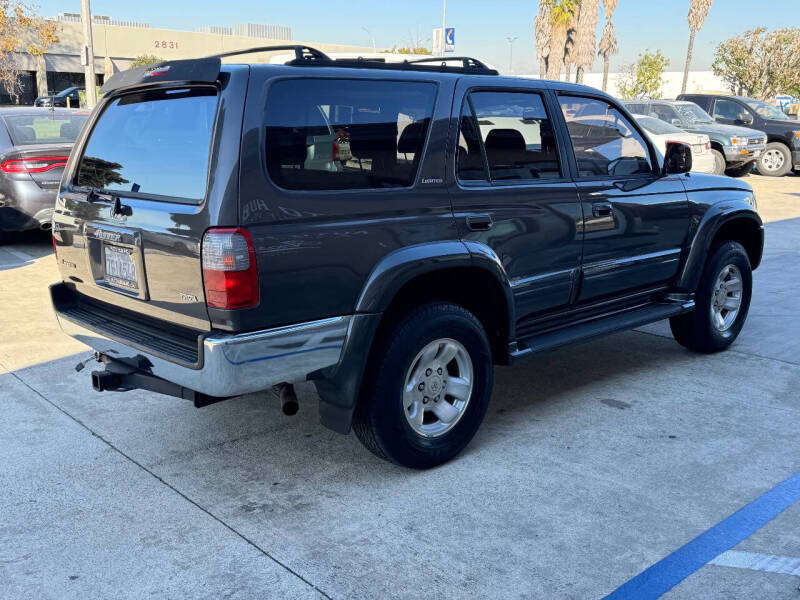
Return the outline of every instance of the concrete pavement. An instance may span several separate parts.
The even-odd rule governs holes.
[[[756,274],[752,313],[739,342],[727,353],[700,357],[683,351],[659,325],[547,353],[514,368],[498,368],[492,404],[479,434],[460,458],[431,472],[412,472],[381,462],[361,448],[354,436],[339,436],[319,426],[313,386],[298,386],[301,411],[297,417],[283,417],[275,397],[252,395],[196,410],[187,403],[142,392],[95,394],[86,373],[72,370],[88,351],[56,330],[44,289],[57,275],[45,240],[12,246],[33,259],[3,270],[13,259],[0,253],[0,322],[6,332],[0,346],[0,598],[172,597],[501,598],[594,598],[603,596],[800,469],[799,406],[800,217],[800,177],[785,178],[780,197],[758,192],[761,212],[779,219],[768,225],[765,261]],[[708,564],[670,591],[669,598],[798,598],[799,577]],[[800,505],[795,504],[735,548],[742,551],[800,557]]]

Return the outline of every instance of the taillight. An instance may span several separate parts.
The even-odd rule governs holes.
[[[705,143],[705,149],[707,150],[711,150],[710,141],[709,141]]]
[[[254,248],[251,237],[246,230],[238,228],[209,229],[203,237],[201,251],[206,305],[213,308],[232,309],[246,308],[257,305],[259,300],[258,279]]]
[[[10,159],[3,161],[0,165],[0,170],[6,173],[40,173],[48,171],[52,169],[66,166],[68,158],[68,156],[50,156],[48,157],[37,157]]]
[[[57,259],[57,243],[55,235],[53,233],[52,238],[52,242],[54,253]]]

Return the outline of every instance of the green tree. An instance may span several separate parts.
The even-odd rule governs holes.
[[[604,27],[598,47],[598,55],[603,58],[603,73],[602,90],[606,92],[610,61],[610,57],[618,53],[618,44],[613,24],[611,20],[619,0],[603,0],[603,4],[606,18],[606,24]]]
[[[647,51],[640,53],[637,61],[627,67],[618,84],[618,90],[621,97],[625,99],[642,98],[656,99],[661,97],[664,83],[663,74],[670,61],[658,50],[654,53]]]
[[[579,4],[578,0],[540,0],[550,2],[550,16],[551,38],[547,74],[547,78],[553,80],[559,80],[561,75],[561,68],[564,63],[568,31],[576,16]]]
[[[544,79],[546,77],[550,52],[551,34],[550,16],[551,12],[551,2],[544,0],[540,0],[538,13],[534,20],[534,25],[535,45],[537,57],[539,61],[540,74],[540,78]]]
[[[159,63],[164,60],[154,55],[144,54],[136,57],[131,64],[129,68],[133,68],[155,64]]]
[[[762,27],[747,31],[742,35],[727,40],[716,47],[712,68],[713,72],[727,83],[733,93],[755,97],[761,99],[770,99],[780,92],[800,96],[800,28],[788,28],[772,31]]]
[[[694,41],[696,33],[703,25],[712,3],[712,0],[690,0],[690,9],[687,17],[690,33],[681,92],[685,94],[692,56]]]

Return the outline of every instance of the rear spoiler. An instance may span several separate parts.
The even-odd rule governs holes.
[[[300,63],[318,61],[326,61],[330,62],[330,58],[322,52],[311,47],[302,45],[278,45],[276,46],[264,46],[230,51],[203,58],[166,61],[151,65],[139,67],[118,73],[108,79],[100,89],[101,94],[107,94],[121,88],[131,87],[153,83],[213,83],[217,81],[221,66],[221,58],[236,56],[260,52],[271,52],[293,50],[295,55],[294,63]]]
[[[206,58],[166,61],[123,71],[114,75],[106,81],[100,89],[100,93],[105,95],[118,89],[153,83],[175,82],[188,83],[215,83],[220,73],[221,61],[219,57],[214,56]]]

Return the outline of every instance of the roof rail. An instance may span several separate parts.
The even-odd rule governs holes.
[[[409,64],[440,63],[440,67],[444,69],[447,68],[446,62],[458,61],[462,63],[462,70],[471,70],[484,72],[484,74],[499,74],[496,70],[490,68],[482,62],[474,58],[462,56],[459,57],[455,56],[453,57],[430,57],[404,61],[404,63]]]
[[[278,51],[293,50],[295,54],[295,61],[314,60],[332,60],[326,54],[321,51],[309,46],[299,45],[277,45],[273,46],[263,46],[231,51],[209,56],[208,58],[220,58],[254,53],[268,51]]]

